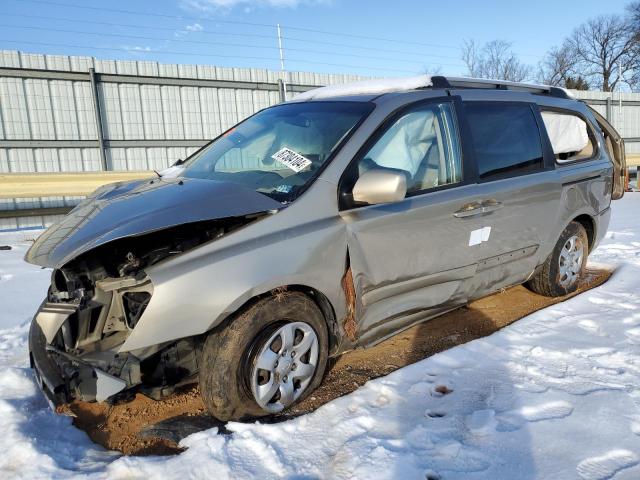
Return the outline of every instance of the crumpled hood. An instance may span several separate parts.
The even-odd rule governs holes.
[[[232,183],[182,177],[184,178],[160,179],[116,183],[102,187],[81,203],[58,223],[46,230],[35,242],[25,256],[25,261],[45,267],[58,268],[79,255],[105,243],[121,238],[139,235],[187,223],[248,215],[282,208],[282,204],[270,198],[245,187]]]

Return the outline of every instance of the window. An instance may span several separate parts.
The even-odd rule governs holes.
[[[452,104],[447,102],[419,106],[405,113],[391,124],[358,163],[358,176],[371,169],[389,169],[403,172],[407,178],[407,195],[414,194],[440,186],[459,182],[461,178],[461,154]]]
[[[479,176],[483,180],[492,180],[535,172],[543,169],[543,155],[539,131],[534,114],[529,104],[469,102],[465,103],[464,107],[473,139]]]
[[[313,181],[341,142],[373,108],[372,104],[365,102],[328,102],[311,102],[287,103],[263,110],[237,125],[188,160],[184,176],[188,177],[230,182],[242,185],[282,202],[292,202],[304,188]]]
[[[596,151],[594,137],[584,120],[577,115],[549,110],[541,112],[544,124],[556,158],[560,163],[565,162],[581,160],[592,158]]]

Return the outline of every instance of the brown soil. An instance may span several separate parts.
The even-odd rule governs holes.
[[[537,310],[562,301],[588,289],[601,285],[610,277],[611,271],[589,269],[577,293],[566,297],[550,298],[536,295],[520,285],[473,302],[466,306],[409,329],[371,348],[357,350],[344,354],[333,363],[322,384],[311,396],[284,415],[269,419],[277,421],[309,412],[329,401],[353,391],[368,381],[452,347],[490,334]],[[184,435],[215,426],[224,432],[224,425],[207,415],[196,386],[189,386],[162,401],[155,401],[139,394],[132,401],[114,406],[104,404],[76,402],[68,406],[68,413],[74,417],[74,424],[88,433],[92,440],[108,448],[130,455],[166,455],[181,452],[176,442]]]

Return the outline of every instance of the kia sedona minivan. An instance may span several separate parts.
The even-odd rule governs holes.
[[[103,186],[40,236],[26,255],[26,261],[53,269],[50,288],[32,323],[29,341],[31,363],[41,388],[55,406],[72,400],[121,402],[139,391],[155,399],[171,394],[177,386],[197,381],[209,412],[220,420],[240,420],[280,412],[306,397],[321,383],[328,359],[351,349],[370,346],[402,330],[504,288],[522,283],[541,295],[560,296],[575,291],[589,255],[607,231],[611,200],[623,196],[625,167],[624,141],[602,116],[560,88],[460,78],[421,76],[407,79],[371,81],[316,89],[251,116],[155,178]]]

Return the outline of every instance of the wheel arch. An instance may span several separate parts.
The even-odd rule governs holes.
[[[592,216],[587,214],[582,214],[571,220],[582,225],[587,233],[588,245],[589,252],[591,252],[593,246],[596,238],[597,229],[596,223]]]
[[[287,292],[298,292],[302,293],[311,299],[319,308],[325,320],[329,342],[328,348],[330,356],[336,352],[340,344],[341,335],[338,327],[338,323],[334,307],[327,295],[318,289],[307,285],[299,284],[288,284],[279,286],[258,294],[254,295],[248,299],[236,309],[227,315],[204,333],[205,336],[213,332],[219,331],[227,326],[239,315],[250,308],[256,303],[261,300],[270,297],[276,297]]]

